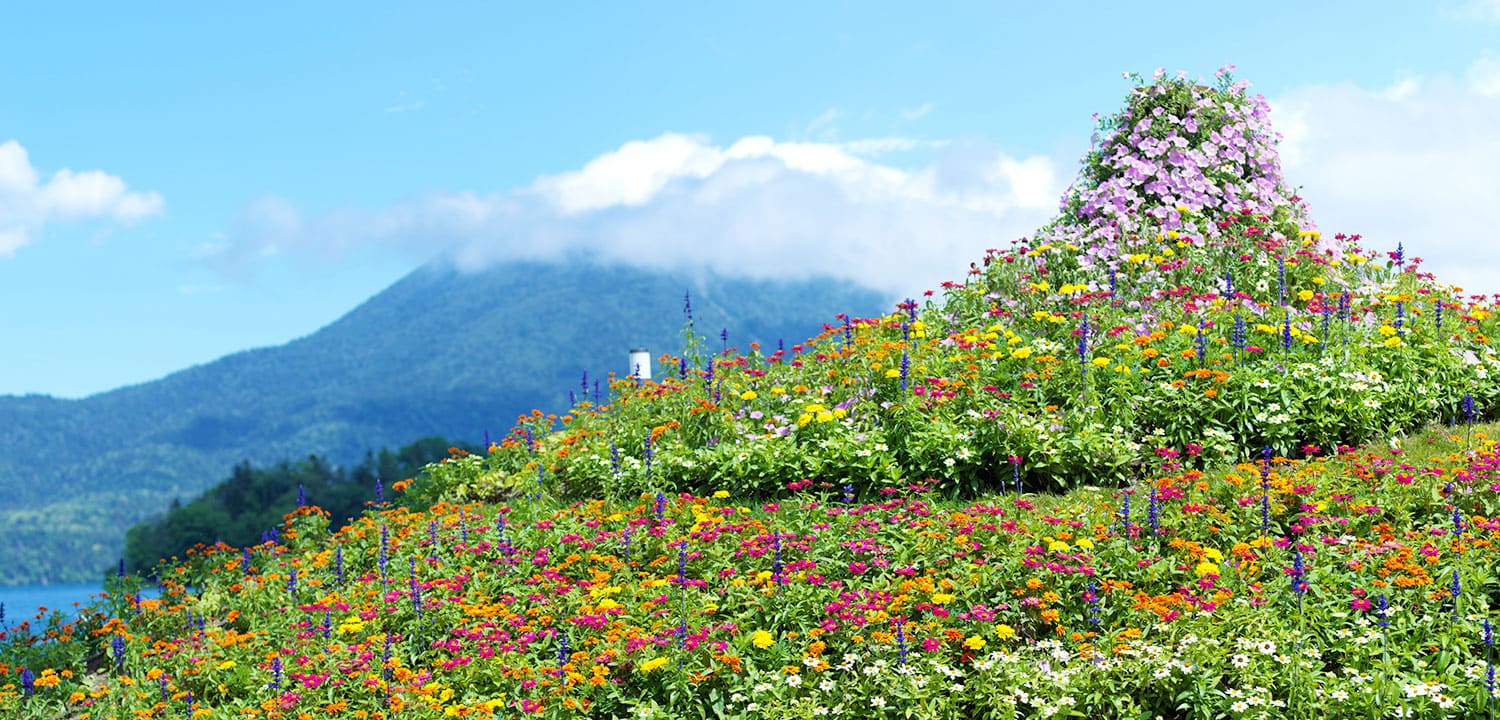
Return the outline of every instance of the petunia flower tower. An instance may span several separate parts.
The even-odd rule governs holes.
[[[1269,289],[1271,279],[1279,279],[1284,263],[1341,267],[1350,242],[1346,236],[1324,237],[1318,231],[1305,202],[1285,180],[1276,146],[1281,136],[1273,130],[1267,100],[1248,92],[1249,82],[1233,80],[1229,65],[1216,73],[1214,85],[1158,72],[1150,83],[1131,73],[1136,83],[1121,111],[1101,118],[1075,182],[1063,193],[1059,215],[1013,249],[1034,259],[1036,275],[1074,275],[1092,290],[1108,289],[1117,298],[1149,301],[1155,291],[1216,286],[1228,297],[1236,287]],[[1346,268],[1323,279],[1339,286],[1361,284]]]
[[[1483,331],[1455,334],[1454,314],[1482,321],[1490,311],[1461,302],[1456,290],[1421,272],[1395,237],[1385,259],[1359,248],[1360,235],[1320,234],[1306,204],[1283,175],[1270,108],[1226,67],[1211,82],[1158,72],[1149,81],[1137,75],[1120,111],[1100,118],[1089,149],[1053,220],[972,266],[965,284],[950,283],[940,311],[948,327],[1003,335],[1009,353],[986,353],[995,366],[989,384],[1013,396],[1012,407],[994,409],[990,415],[1020,420],[1026,404],[1096,417],[1106,404],[1111,436],[1130,437],[1110,465],[1145,448],[1211,446],[1239,455],[1266,444],[1285,454],[1310,444],[1331,447],[1448,416],[1469,387],[1493,399],[1487,373],[1494,360]],[[1389,379],[1407,377],[1422,365],[1432,381],[1410,396],[1388,395]],[[1032,444],[1003,434],[1001,444]]]

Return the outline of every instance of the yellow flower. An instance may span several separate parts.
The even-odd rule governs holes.
[[[747,390],[740,395],[740,398],[744,401],[750,401],[756,399],[757,395],[754,390]]]
[[[977,636],[970,636],[964,641],[963,645],[967,648],[973,650],[978,650],[984,647],[986,643],[985,640]]]
[[[664,657],[658,657],[644,661],[639,667],[642,673],[650,673],[667,665],[669,661]]]
[[[1015,632],[1013,628],[1007,624],[1000,624],[995,627],[995,633],[998,639],[1004,640],[1012,638],[1015,636]]]
[[[232,660],[225,660],[217,665],[219,670],[228,670],[233,669],[237,665],[236,661]]]
[[[724,490],[720,490],[713,493],[713,498],[718,499],[724,499],[729,497],[729,492]]]
[[[897,378],[901,375],[899,369],[893,368],[886,370],[885,375],[886,378]]]
[[[1220,575],[1219,566],[1215,563],[1206,561],[1198,563],[1195,569],[1196,573],[1199,577],[1210,575]]]
[[[1102,368],[1108,366],[1111,361],[1107,358],[1099,357],[1101,358],[1096,358],[1091,361],[1094,366]]]
[[[931,597],[932,604],[943,605],[947,603],[952,602],[955,598],[954,594],[942,593],[934,593]]]
[[[764,630],[756,630],[752,636],[752,643],[756,648],[765,649],[771,646],[775,641],[774,637],[768,632]]]
[[[1032,350],[1028,347],[1021,347],[1012,351],[1011,356],[1012,358],[1021,359],[1026,359],[1032,355]]]
[[[1088,549],[1094,549],[1094,544],[1089,538],[1080,538],[1075,541],[1075,543],[1079,548]]]
[[[1223,560],[1222,552],[1214,548],[1208,548],[1204,550],[1204,557],[1210,561],[1214,562],[1218,562]]]
[[[1304,302],[1309,300],[1313,297],[1314,293],[1310,290],[1305,289],[1298,292],[1298,298]]]

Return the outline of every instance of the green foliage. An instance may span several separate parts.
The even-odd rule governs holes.
[[[394,453],[387,449],[367,454],[362,462],[351,469],[334,466],[315,454],[297,462],[285,461],[266,468],[254,468],[248,460],[235,466],[231,476],[184,505],[175,500],[163,516],[135,525],[126,532],[124,556],[128,572],[154,574],[159,561],[184,557],[195,547],[221,543],[244,548],[261,542],[266,532],[280,526],[286,514],[297,509],[299,496],[328,512],[334,531],[361,515],[374,498],[376,478],[384,482],[386,497],[396,497],[395,483],[417,477],[428,465],[447,458],[454,444],[441,437],[428,437],[406,445]],[[459,443],[458,447],[464,454],[476,448]],[[405,498],[402,505],[413,506]]]

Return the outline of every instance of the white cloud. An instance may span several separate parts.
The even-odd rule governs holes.
[[[724,147],[699,136],[666,134],[625,144],[572,171],[541,177],[523,189],[486,195],[467,193],[434,194],[374,212],[344,211],[304,220],[284,201],[269,198],[247,206],[217,261],[234,267],[258,257],[292,251],[334,258],[367,241],[402,248],[421,256],[449,250],[461,266],[474,268],[505,260],[585,257],[650,266],[711,270],[722,274],[779,278],[829,276],[850,279],[894,293],[916,293],[950,279],[959,280],[984,251],[1030,232],[1053,213],[1065,183],[1048,157],[1014,158],[985,145],[946,146],[897,138],[852,143],[784,142],[761,136],[746,137]],[[927,153],[923,167],[900,168],[874,161],[870,155],[897,150]]]
[[[1467,79],[1471,87],[1478,93],[1487,97],[1500,97],[1500,57],[1491,51],[1486,50],[1481,56],[1468,70]],[[1500,0],[1496,0],[1498,9],[1500,7]]]
[[[1500,0],[1467,0],[1452,14],[1461,19],[1478,20],[1492,22],[1500,22]]]
[[[96,170],[77,172],[67,169],[58,170],[45,182],[41,182],[39,173],[31,164],[27,151],[15,140],[0,143],[0,257],[6,257],[33,240],[45,225],[55,221],[96,219],[123,224],[129,224],[162,212],[163,198],[155,192],[131,192],[121,178]]]
[[[1500,116],[1500,64],[1492,54],[1484,53],[1461,79],[1448,76],[1408,77],[1388,88],[1371,90],[1347,84],[1303,87],[1273,100],[1272,123],[1284,133],[1282,152],[1287,180],[1301,187],[1322,232],[1361,233],[1364,247],[1385,251],[1402,243],[1408,254],[1425,258],[1423,267],[1441,279],[1477,292],[1500,292],[1500,233],[1493,220],[1494,209],[1500,206],[1500,133],[1495,133],[1495,118]]]
[[[916,107],[903,109],[900,112],[902,119],[908,121],[915,121],[931,113],[935,106],[929,102]]]

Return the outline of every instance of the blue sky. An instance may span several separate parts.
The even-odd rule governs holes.
[[[76,397],[150,379],[239,350],[284,342],[322,327],[440,251],[470,268],[509,258],[581,255],[763,275],[843,275],[904,295],[960,275],[984,248],[1005,243],[1047,220],[1089,142],[1093,113],[1113,111],[1129,88],[1122,71],[1184,70],[1206,78],[1227,62],[1271,100],[1289,181],[1302,186],[1321,229],[1363,233],[1372,248],[1404,244],[1441,276],[1475,290],[1500,291],[1500,243],[1489,211],[1500,201],[1500,0],[1453,0],[1433,3],[1153,3],[1138,11],[1113,2],[944,4],[936,9],[909,3],[623,3],[516,8],[507,3],[201,3],[159,12],[117,3],[35,3],[8,10],[0,76],[0,394],[45,393]]]

